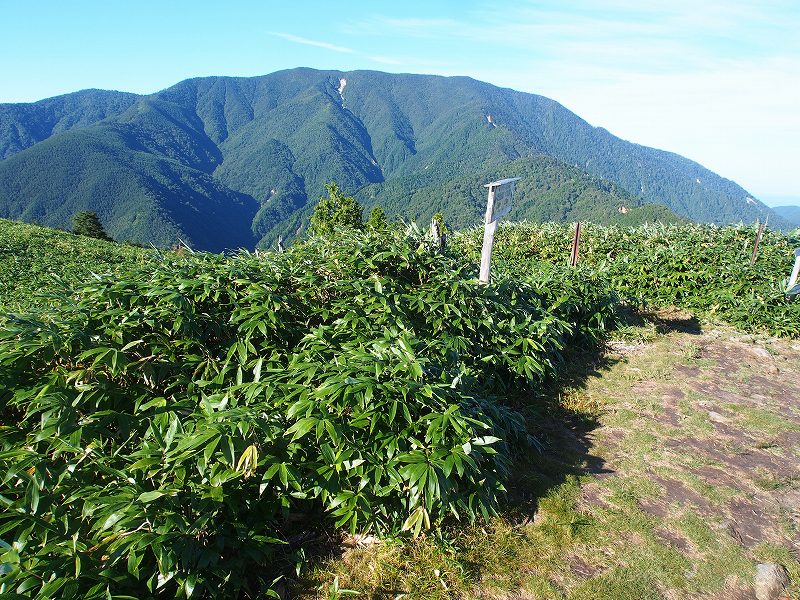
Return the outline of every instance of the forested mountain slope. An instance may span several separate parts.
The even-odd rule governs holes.
[[[773,207],[774,212],[789,222],[792,226],[800,227],[800,206],[790,205],[785,206]]]
[[[447,221],[462,226],[475,223],[483,212],[483,189],[479,184],[501,176],[521,176],[514,218],[567,220],[593,218],[609,223],[621,209],[656,202],[689,219],[714,222],[750,221],[770,215],[770,224],[783,225],[781,219],[737,185],[680,156],[620,140],[603,129],[593,127],[551,99],[496,87],[470,78],[296,69],[253,78],[211,77],[186,80],[150,96],[90,90],[30,104],[0,105],[0,216],[66,227],[72,214],[83,209],[96,210],[111,236],[165,246],[180,238],[199,248],[214,250],[272,242],[278,235],[291,236],[302,229],[326,182],[333,181],[367,205],[382,203],[391,215],[425,218],[442,209]],[[640,216],[674,219],[669,210],[648,208]]]

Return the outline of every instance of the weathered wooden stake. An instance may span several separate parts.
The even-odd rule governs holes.
[[[488,189],[487,207],[485,217],[485,226],[479,277],[479,284],[488,285],[490,278],[490,266],[494,237],[499,219],[508,214],[512,207],[512,202],[514,185],[520,178],[509,178],[485,184]]]
[[[479,283],[483,285],[488,285],[490,278],[490,263],[494,237],[497,226],[497,220],[485,224],[483,243],[480,268]]]
[[[793,270],[790,277],[788,285],[788,289],[793,288],[797,282],[798,278],[800,274],[800,248],[796,248],[794,252],[795,258],[795,262]]]
[[[761,223],[759,227],[754,247],[751,257],[750,265],[753,266],[755,263],[758,247],[764,230],[765,224]]]
[[[577,221],[574,235],[570,259],[570,266],[574,267],[578,264],[579,247],[581,228],[581,223]]]
[[[432,218],[431,225],[431,235],[436,246],[438,251],[442,251],[444,249],[446,242],[446,235],[442,231],[441,225],[438,220]]]

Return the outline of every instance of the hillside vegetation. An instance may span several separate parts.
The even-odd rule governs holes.
[[[750,261],[756,234],[755,228],[744,226],[719,227],[711,225],[647,225],[635,228],[611,227],[589,224],[582,229],[579,261],[625,300],[635,306],[676,306],[694,311],[706,317],[719,319],[746,331],[767,331],[778,336],[800,336],[800,303],[788,301],[784,295],[794,260],[794,248],[800,247],[800,239],[767,229],[759,246],[756,263],[751,268]],[[493,259],[497,259],[497,268],[508,275],[540,268],[542,263],[557,265],[568,262],[574,231],[574,226],[553,224],[503,223],[497,230]],[[479,260],[482,240],[482,228],[456,235],[455,242],[473,261]]]
[[[496,600],[503,597],[531,600],[751,599],[768,596],[755,584],[758,564],[777,563],[788,571],[791,581],[783,597],[800,597],[800,562],[795,551],[798,532],[798,436],[800,432],[800,347],[795,340],[745,334],[726,326],[696,323],[687,312],[655,311],[638,326],[627,326],[615,333],[602,357],[583,354],[571,360],[571,378],[545,391],[550,403],[527,407],[529,429],[543,443],[541,452],[520,454],[515,461],[506,504],[498,517],[472,525],[454,523],[439,535],[402,543],[346,543],[329,551],[301,581],[296,598],[319,600],[347,596],[342,590],[351,590],[366,598],[406,597],[433,600]]]
[[[212,77],[187,80],[149,96],[90,90],[30,104],[0,104],[0,216],[66,228],[72,215],[84,209],[96,212],[111,237],[168,247],[180,238],[196,248],[215,251],[271,245],[281,234],[286,240],[304,229],[326,183],[333,181],[367,205],[378,203],[390,208],[388,215],[425,218],[441,209],[446,220],[461,228],[479,222],[481,184],[502,176],[519,175],[532,183],[520,186],[517,218],[562,220],[591,218],[608,222],[619,205],[657,204],[691,220],[724,223],[770,218],[774,227],[784,222],[739,186],[682,157],[620,140],[601,128],[595,128],[549,98],[495,87],[469,78],[296,69],[253,78]],[[669,212],[649,210],[648,216],[675,220]],[[565,208],[553,201],[559,194],[569,199]]]
[[[447,218],[448,225],[455,229],[469,228],[482,220],[486,207],[486,190],[482,184],[506,177],[521,177],[514,190],[515,202],[508,219],[512,221],[527,220],[535,222],[565,222],[586,221],[605,225],[616,224],[627,227],[651,222],[674,223],[688,222],[687,218],[679,216],[662,204],[649,204],[615,184],[543,155],[487,166],[483,172],[458,176],[444,182],[436,182],[434,178],[413,176],[365,187],[357,195],[364,197],[367,206],[377,203],[385,207],[392,214],[406,215],[425,223],[437,212],[442,212]]]
[[[76,283],[84,283],[95,275],[114,273],[143,262],[150,251],[132,246],[119,244],[76,235],[63,231],[0,219],[0,310],[7,311],[28,309],[46,301],[64,288]]]
[[[800,206],[788,205],[790,206],[784,206],[774,207],[773,210],[780,216],[788,222],[794,227],[800,227]]]
[[[570,226],[511,224],[498,229],[494,280],[490,286],[476,285],[479,230],[455,234],[446,253],[411,228],[337,232],[333,237],[315,236],[280,253],[221,255],[146,251],[5,221],[0,229],[29,267],[7,279],[23,288],[46,287],[52,300],[11,293],[0,319],[0,540],[2,547],[0,593],[34,597],[259,597],[284,585],[280,579],[304,565],[321,532],[377,533],[382,536],[452,543],[452,523],[486,525],[501,508],[520,459],[533,483],[553,466],[541,455],[540,424],[557,409],[548,398],[558,377],[603,341],[620,319],[620,300],[689,307],[749,329],[800,336],[800,304],[786,302],[780,284],[797,240],[768,231],[754,269],[748,263],[754,233],[747,228],[702,226],[586,227],[579,267],[568,268]],[[59,262],[45,247],[61,248]]]
[[[487,287],[476,286],[474,264],[435,252],[424,240],[399,233],[342,233],[333,240],[314,238],[281,254],[225,256],[165,253],[111,275],[85,278],[61,304],[44,304],[28,315],[5,317],[0,328],[0,441],[3,562],[0,591],[28,596],[102,598],[112,596],[261,597],[291,564],[303,564],[303,538],[319,526],[416,535],[450,519],[487,518],[497,510],[513,455],[531,447],[520,411],[531,391],[557,374],[567,349],[594,347],[613,320],[614,296],[587,272],[552,266]]]

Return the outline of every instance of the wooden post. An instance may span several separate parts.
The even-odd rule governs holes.
[[[761,223],[759,227],[754,247],[751,257],[750,266],[754,266],[756,258],[758,247],[764,230],[765,224]]]
[[[479,283],[483,285],[488,285],[490,278],[490,264],[494,237],[497,226],[497,221],[495,220],[485,225],[480,268]]]
[[[574,235],[570,259],[570,266],[575,267],[578,261],[579,247],[580,236],[581,230],[581,223],[577,221]]]
[[[796,248],[794,252],[795,258],[795,262],[793,270],[788,283],[787,289],[792,289],[795,285],[797,283],[798,277],[800,274],[800,248]]]
[[[441,226],[438,220],[432,218],[431,225],[431,235],[437,250],[438,251],[443,251],[445,242],[444,235],[441,230]]]
[[[490,281],[490,266],[494,237],[499,219],[508,214],[512,207],[512,202],[514,185],[520,178],[508,178],[487,184],[483,187],[488,187],[487,207],[485,215],[485,227],[480,267],[479,284],[487,286]]]

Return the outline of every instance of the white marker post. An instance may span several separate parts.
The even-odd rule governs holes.
[[[511,212],[514,184],[521,178],[508,178],[483,185],[488,189],[487,209],[485,216],[485,227],[480,267],[479,284],[488,285],[490,278],[490,265],[494,236],[499,219]]]
[[[795,262],[793,270],[790,277],[787,289],[790,290],[794,287],[800,274],[800,248],[796,248],[794,252],[795,258]]]

